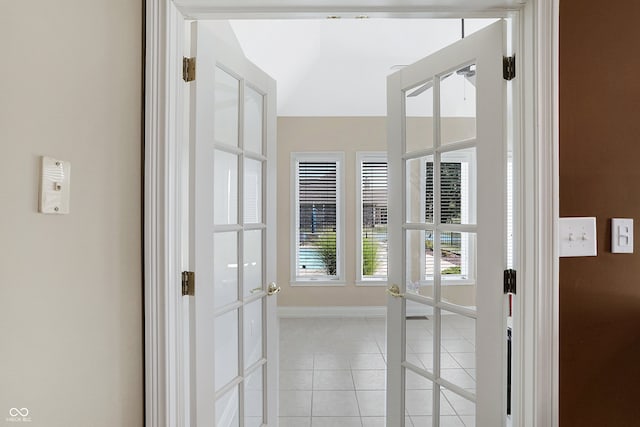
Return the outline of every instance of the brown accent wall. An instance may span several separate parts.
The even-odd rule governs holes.
[[[562,427],[581,426],[640,426],[640,245],[640,236],[637,231],[640,226],[640,35],[638,31],[640,19],[640,0],[626,0],[610,3],[593,0],[560,0],[560,216],[597,216],[598,257],[564,258],[560,260],[560,423]],[[610,250],[610,221],[611,217],[632,217],[636,223],[635,254],[612,254]]]

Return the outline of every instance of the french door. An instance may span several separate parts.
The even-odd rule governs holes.
[[[226,44],[216,36],[216,23],[200,21],[192,24],[192,54],[196,56],[196,78],[191,87],[190,208],[190,263],[195,275],[195,297],[190,297],[191,329],[191,426],[243,427],[277,426],[277,340],[275,266],[275,81],[247,60],[239,47]]]
[[[443,426],[456,425],[494,427],[506,425],[506,309],[502,278],[505,260],[506,200],[505,82],[502,69],[505,22],[500,21],[388,76],[389,184],[396,190],[389,193],[389,239],[390,283],[396,285],[389,288],[387,334],[388,361],[387,426],[422,425]]]

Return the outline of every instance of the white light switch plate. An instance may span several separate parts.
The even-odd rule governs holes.
[[[559,247],[560,257],[570,257],[597,256],[596,221],[596,217],[575,217],[571,218],[559,218]]]
[[[611,233],[612,242],[611,243],[611,249],[612,253],[633,253],[633,219],[627,218],[613,218],[611,222],[612,226]]]
[[[43,156],[41,163],[41,175],[39,209],[41,213],[54,214],[68,214],[70,201],[70,164],[69,162]]]

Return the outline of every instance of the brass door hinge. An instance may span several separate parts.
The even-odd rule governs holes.
[[[508,81],[513,80],[516,76],[516,70],[515,55],[511,56],[503,56],[503,78]]]
[[[182,296],[195,296],[195,273],[190,271],[182,271]]]
[[[190,82],[195,80],[196,64],[196,57],[183,57],[183,80],[186,82]]]

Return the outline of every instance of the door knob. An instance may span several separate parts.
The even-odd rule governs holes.
[[[281,291],[281,290],[280,286],[276,285],[276,283],[275,282],[271,282],[268,286],[267,293],[268,295],[272,295],[276,294]]]
[[[386,290],[386,291],[388,294],[394,297],[400,297],[400,298],[404,297],[404,294],[400,293],[400,289],[399,289],[398,285],[395,284]]]

